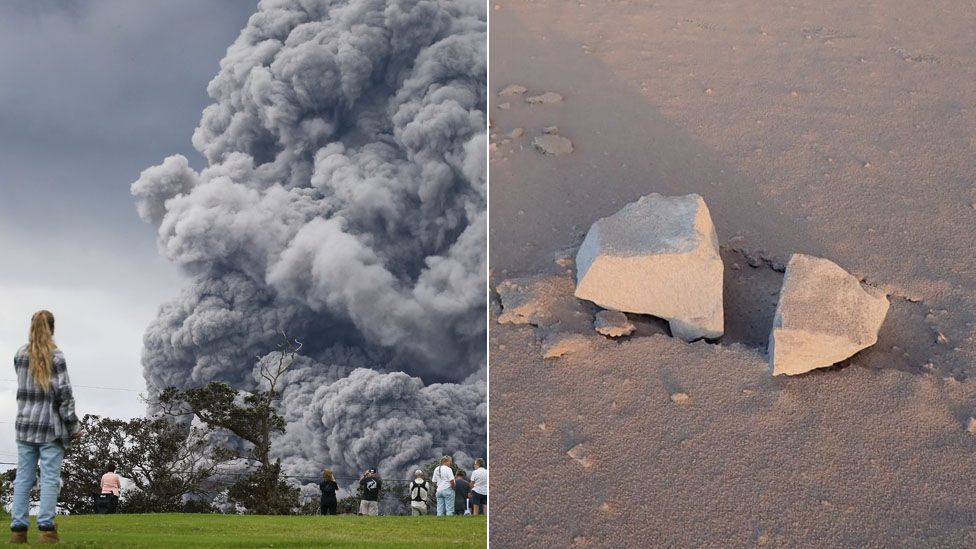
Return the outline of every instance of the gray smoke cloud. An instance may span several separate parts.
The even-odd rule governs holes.
[[[179,154],[145,170],[131,187],[140,217],[158,228],[158,250],[193,279],[178,298],[164,305],[146,333],[143,366],[150,392],[168,386],[189,387],[220,379],[247,391],[259,387],[254,358],[276,348],[282,330],[303,342],[302,356],[287,376],[282,402],[289,429],[278,448],[287,469],[313,471],[326,467],[354,473],[369,465],[400,474],[445,452],[485,453],[486,214],[486,7],[477,0],[264,0],[227,53],[207,90],[215,102],[206,108],[192,141],[209,163],[199,173]]]

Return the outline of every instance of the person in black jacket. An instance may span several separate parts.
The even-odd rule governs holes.
[[[459,469],[456,474],[454,491],[455,489],[454,515],[464,515],[466,510],[470,487],[469,483],[465,478],[465,472]]]
[[[338,486],[334,476],[330,469],[323,470],[323,479],[320,484],[321,494],[321,515],[337,515],[337,494]]]
[[[366,470],[360,480],[361,492],[361,498],[359,515],[379,516],[379,508],[378,503],[380,492],[382,488],[382,482],[375,469]]]

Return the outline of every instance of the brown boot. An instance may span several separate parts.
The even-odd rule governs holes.
[[[57,544],[60,542],[56,528],[52,530],[40,530],[40,536],[37,543],[40,544]]]
[[[11,530],[11,537],[9,543],[12,544],[24,544],[28,543],[27,534],[27,529],[23,530]]]

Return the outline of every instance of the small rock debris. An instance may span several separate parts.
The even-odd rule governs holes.
[[[533,141],[533,146],[542,153],[555,156],[572,153],[574,149],[572,142],[568,139],[564,137],[556,135],[547,134],[535,137]]]
[[[567,455],[585,468],[589,468],[594,464],[594,460],[589,455],[588,449],[582,443],[575,446],[568,451]]]
[[[552,104],[562,102],[563,98],[560,94],[553,92],[546,92],[540,95],[533,96],[526,98],[525,102],[531,104]]]
[[[684,403],[690,399],[689,395],[683,392],[678,392],[670,395],[670,400],[675,403]]]
[[[521,85],[517,84],[510,84],[501,90],[498,94],[500,96],[513,96],[525,94],[528,90],[527,88]]]
[[[594,323],[595,330],[602,335],[614,338],[621,337],[629,335],[635,331],[635,326],[624,313],[617,311],[605,310],[597,313]]]

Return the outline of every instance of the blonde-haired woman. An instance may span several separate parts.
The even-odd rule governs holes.
[[[322,515],[337,515],[337,497],[336,493],[339,487],[333,474],[330,469],[323,470],[323,479],[320,484],[321,494],[320,506]]]
[[[29,496],[35,481],[35,471],[40,465],[40,505],[37,520],[41,543],[59,543],[54,519],[60,486],[60,468],[65,448],[81,434],[64,355],[57,347],[53,339],[55,324],[54,315],[48,311],[42,310],[33,315],[27,344],[18,351],[13,360],[18,380],[16,429],[18,460],[11,511],[11,543],[26,543],[29,523]]]

